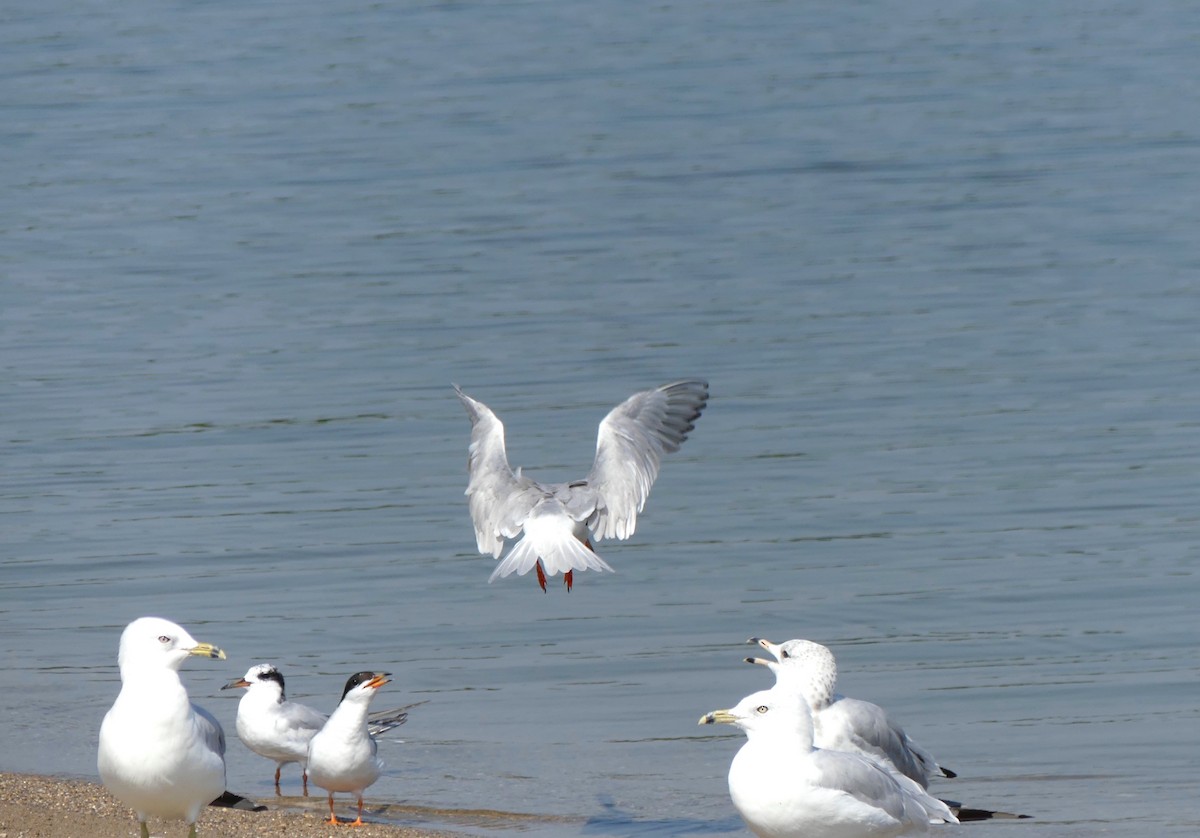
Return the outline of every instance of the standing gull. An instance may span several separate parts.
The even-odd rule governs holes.
[[[761,638],[751,638],[748,642],[757,644],[774,656],[776,661],[747,657],[746,662],[764,665],[775,672],[777,687],[800,694],[812,710],[815,743],[818,747],[860,753],[886,763],[927,789],[932,776],[955,777],[955,773],[940,766],[929,752],[912,740],[898,724],[893,721],[882,707],[869,702],[843,696],[835,692],[837,673],[836,660],[828,648],[813,641],[794,639],[778,645]]]
[[[384,765],[377,755],[378,747],[368,728],[368,708],[378,689],[388,682],[389,673],[364,671],[352,675],[347,681],[341,701],[319,732],[308,743],[308,773],[314,783],[327,791],[331,824],[339,824],[334,811],[334,792],[351,792],[357,796],[358,818],[348,825],[362,826],[363,792],[378,779]]]
[[[190,825],[189,838],[196,838],[196,822],[202,808],[225,792],[224,734],[216,718],[190,701],[177,670],[189,656],[224,659],[226,653],[211,644],[196,642],[184,628],[162,618],[142,617],[129,624],[121,635],[118,658],[122,687],[100,728],[97,767],[104,785],[117,798],[135,810],[143,838],[149,838],[148,817],[183,820]]]
[[[701,717],[700,724],[729,723],[743,729],[748,739],[732,760],[728,777],[731,800],[751,830],[761,838],[886,838],[927,833],[930,823],[957,823],[957,819],[943,803],[928,795],[914,783],[893,775],[879,764],[858,754],[814,748],[812,717],[802,697],[778,688],[749,695],[731,709],[714,711]]]
[[[540,587],[546,589],[546,576],[562,572],[568,591],[572,588],[574,570],[613,571],[595,552],[591,541],[614,537],[623,540],[631,536],[659,469],[663,455],[677,451],[705,407],[708,396],[708,383],[701,380],[685,380],[634,394],[609,412],[599,426],[594,463],[586,478],[574,482],[541,484],[511,468],[507,460],[503,424],[487,406],[454,387],[473,424],[468,463],[469,483],[466,491],[480,553],[500,558],[507,539],[520,538],[495,568],[489,580],[535,569]]]
[[[276,794],[280,794],[280,773],[283,766],[290,763],[301,764],[304,796],[308,796],[307,757],[309,742],[325,724],[328,716],[313,708],[286,698],[284,677],[277,667],[268,662],[252,666],[244,677],[226,684],[222,689],[245,688],[246,692],[239,703],[236,726],[239,739],[251,751],[276,762],[274,783]],[[368,728],[371,735],[376,736],[406,722],[409,707],[374,712],[369,715]]]

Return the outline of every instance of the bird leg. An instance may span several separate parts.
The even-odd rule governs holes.
[[[333,792],[328,792],[328,801],[330,812],[330,818],[328,822],[331,824],[340,824],[334,812],[334,807]]]
[[[360,793],[358,797],[358,815],[357,820],[346,824],[350,826],[364,826],[365,824],[362,819],[363,799]]]
[[[303,795],[305,797],[309,796],[307,776],[307,772],[306,768],[302,769]]]
[[[569,570],[564,575],[564,582],[569,593],[572,590],[573,584],[573,570]],[[590,551],[595,553],[594,548],[590,541],[590,538],[585,538],[583,541],[584,546]]]
[[[546,578],[540,559],[536,561],[535,567],[537,575],[537,580],[543,592],[546,592]]]
[[[275,792],[277,796],[281,796],[280,780],[281,770],[281,766],[277,765],[275,776]]]

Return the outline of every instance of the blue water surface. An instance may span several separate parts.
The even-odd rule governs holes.
[[[0,13],[0,435],[0,718],[0,770],[95,777],[95,734],[119,686],[115,657],[120,628],[140,614],[166,615],[229,652],[228,662],[189,662],[183,680],[230,731],[229,786],[270,802],[272,767],[234,741],[235,696],[218,688],[263,659],[284,669],[291,696],[331,710],[349,672],[376,667],[396,674],[379,703],[427,702],[380,748],[389,770],[369,792],[376,818],[490,835],[691,836],[745,834],[724,785],[739,734],[695,725],[700,715],[770,684],[769,673],[741,664],[750,635],[820,640],[838,654],[843,692],[883,704],[960,779],[936,784],[938,794],[1036,819],[963,826],[974,834],[1194,836],[1200,828],[1197,475],[1200,471],[1200,6],[1190,3],[737,2],[253,3],[195,0],[116,3],[11,0]],[[469,427],[450,382],[490,404],[507,424],[510,460],[550,479],[585,474],[603,413],[635,390],[694,375],[711,380],[712,401],[686,446],[668,458],[632,540],[598,545],[616,575],[582,574],[571,594],[518,577],[487,584],[493,561],[477,554],[463,492]],[[300,805],[296,768],[285,774],[286,805]],[[403,806],[464,810],[461,818]]]

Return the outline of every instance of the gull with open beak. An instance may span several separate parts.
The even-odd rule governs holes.
[[[190,657],[225,659],[225,652],[211,644],[198,642],[178,624],[156,617],[142,617],[129,624],[121,635],[118,658],[122,687],[100,727],[97,766],[103,784],[114,796],[135,810],[143,838],[149,838],[148,816],[188,822],[190,838],[196,838],[196,822],[202,809],[225,792],[225,738],[220,724],[211,714],[191,702],[177,672],[182,663]]]
[[[766,666],[775,673],[777,686],[801,695],[812,710],[815,743],[817,747],[859,753],[885,762],[926,789],[933,776],[956,777],[955,773],[940,766],[929,752],[911,739],[880,705],[836,694],[837,668],[834,656],[828,648],[812,641],[795,639],[777,645],[763,638],[752,638],[746,642],[759,645],[774,657],[774,661],[753,657],[745,658],[746,662]]]
[[[762,638],[750,638],[747,642],[759,645],[777,660],[748,657],[745,662],[767,666],[776,674],[776,689],[788,690],[802,696],[811,709],[814,729],[814,742],[817,747],[858,753],[878,761],[887,769],[925,789],[934,777],[954,778],[957,774],[939,765],[928,751],[913,741],[881,706],[835,693],[838,666],[829,648],[808,640],[794,639],[778,645]],[[1025,819],[1028,815],[967,806],[957,801],[942,799],[960,821],[976,821],[996,819]]]

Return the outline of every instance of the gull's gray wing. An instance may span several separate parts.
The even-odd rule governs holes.
[[[530,510],[542,495],[533,481],[514,472],[508,464],[505,447],[503,424],[487,406],[464,393],[457,385],[453,386],[471,421],[472,431],[468,462],[469,483],[466,493],[480,553],[499,557],[503,551],[505,539],[517,537]]]
[[[223,758],[226,750],[226,742],[223,729],[218,720],[210,713],[195,703],[190,703],[194,714],[196,729],[209,749]]]
[[[658,473],[662,455],[677,451],[705,407],[708,396],[708,383],[702,380],[685,380],[634,394],[612,410],[600,424],[595,459],[582,491],[596,504],[586,523],[597,540],[612,537],[625,540],[634,532],[636,522]]]
[[[884,770],[856,754],[821,749],[814,752],[814,763],[818,769],[815,781],[819,786],[844,792],[861,801],[882,810],[898,821],[905,822],[911,815],[911,810],[906,816],[905,793]]]
[[[889,762],[896,770],[924,787],[928,786],[931,776],[938,772],[938,766],[932,756],[908,737],[900,726],[894,723],[883,708],[870,702],[842,697],[818,713],[822,747],[830,747],[840,750],[860,751]]]
[[[889,774],[885,768],[858,754],[820,749],[813,752],[814,764],[818,769],[815,779],[819,786],[843,792],[868,805],[880,810],[901,823],[920,827],[933,822],[958,823],[957,819],[944,802],[930,796],[915,782],[905,777]]]

